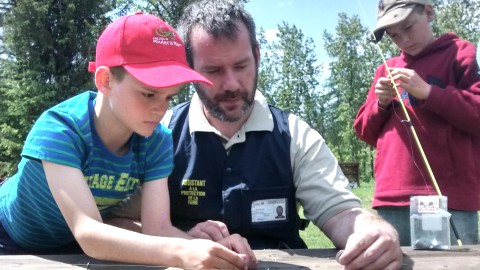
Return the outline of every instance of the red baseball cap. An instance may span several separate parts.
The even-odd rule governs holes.
[[[110,67],[121,66],[125,68],[129,74],[144,84],[154,88],[164,88],[192,82],[201,82],[212,86],[211,82],[195,71],[188,66],[186,59],[184,44],[177,33],[172,27],[156,16],[139,12],[135,14],[123,16],[108,25],[99,38],[97,43],[96,52],[96,61],[89,63],[88,71],[95,72],[98,67],[103,66]]]

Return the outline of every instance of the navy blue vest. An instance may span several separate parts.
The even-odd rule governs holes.
[[[187,230],[196,224],[208,220],[216,220],[224,222],[231,233],[238,233],[248,239],[250,245],[253,249],[284,248],[307,248],[299,234],[299,230],[303,224],[296,211],[296,203],[290,157],[290,143],[291,139],[288,123],[288,114],[274,107],[270,107],[274,122],[273,132],[265,131],[246,132],[246,142],[233,145],[228,156],[219,136],[210,132],[195,132],[190,136],[188,113],[190,102],[175,106],[169,126],[172,130],[175,152],[174,169],[169,178],[169,187],[172,223],[180,229]],[[272,220],[270,210],[277,208],[270,204],[282,201],[281,218]]]

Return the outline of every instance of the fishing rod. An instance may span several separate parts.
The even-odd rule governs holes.
[[[399,102],[400,106],[405,118],[403,122],[407,123],[413,137],[418,150],[420,154],[425,167],[426,167],[429,176],[436,191],[439,196],[443,196],[429,163],[424,151],[411,120],[405,105],[401,99]],[[400,93],[397,86],[395,81],[391,73],[390,69],[384,56],[384,54],[378,43],[379,42],[374,42],[376,48],[382,60],[383,64],[386,68],[389,79],[395,91],[397,97],[400,97]],[[450,223],[455,236],[457,240],[458,246],[462,246],[462,242],[460,238],[457,230],[453,222],[453,218],[450,218]],[[360,0],[357,0],[360,6],[364,15],[368,20]],[[369,29],[369,31],[374,40],[376,40],[375,33]]]

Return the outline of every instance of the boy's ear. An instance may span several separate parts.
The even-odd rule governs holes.
[[[108,94],[109,91],[111,87],[110,81],[111,82],[112,75],[109,68],[105,66],[101,66],[96,69],[95,76],[95,84],[98,90],[104,94]]]
[[[435,14],[435,13],[432,6],[430,5],[426,5],[425,8],[424,12],[425,12],[427,16],[428,22],[432,22],[434,20]]]

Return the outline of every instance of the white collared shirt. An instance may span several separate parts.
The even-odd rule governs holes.
[[[297,199],[303,207],[305,217],[312,221],[320,228],[330,218],[344,210],[361,206],[359,199],[349,190],[349,183],[339,167],[337,160],[326,144],[322,136],[305,122],[290,114],[288,120],[291,137],[290,154]],[[224,136],[208,122],[203,110],[203,106],[197,94],[193,96],[189,110],[189,122],[190,134],[198,131],[215,133],[221,138],[227,154],[233,145],[244,142],[246,138],[246,132],[265,131],[272,131],[274,125],[273,118],[265,98],[260,91],[256,91],[253,110],[245,124],[230,138]],[[172,114],[170,109],[161,121],[167,127]]]

